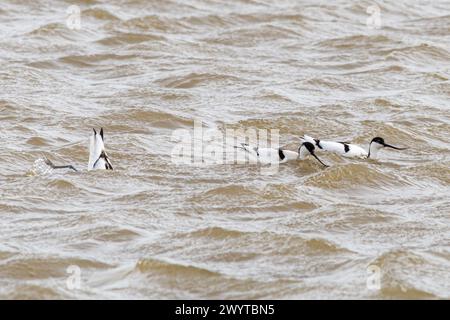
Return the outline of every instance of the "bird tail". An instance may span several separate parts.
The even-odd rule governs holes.
[[[245,143],[241,143],[240,146],[234,146],[234,148],[239,149],[241,149],[245,151],[250,152],[250,148],[249,144]]]

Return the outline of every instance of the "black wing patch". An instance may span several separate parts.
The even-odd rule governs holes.
[[[323,148],[320,144],[320,140],[318,139],[314,139],[316,145],[319,149],[323,149]]]
[[[106,170],[113,170],[113,168],[109,159],[105,152],[103,152],[104,157],[105,161],[105,166]]]
[[[99,157],[95,162],[93,166],[94,169],[98,162],[98,161],[103,158],[105,161],[105,166],[106,170],[113,170],[113,168],[108,157],[105,152],[106,151],[102,151],[102,152]]]
[[[285,155],[282,149],[278,149],[279,158],[282,160],[285,158]]]
[[[106,161],[105,168],[106,166],[106,170],[113,170],[113,168],[108,158]]]
[[[346,154],[350,149],[349,145],[345,142],[338,142],[344,145],[344,148]]]

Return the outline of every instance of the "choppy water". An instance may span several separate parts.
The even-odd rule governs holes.
[[[450,3],[446,1],[377,1],[380,11],[380,29],[375,15],[368,21],[372,1],[269,1],[265,0],[119,1],[41,1],[4,0],[0,9],[0,220],[0,298],[416,298],[450,298],[450,103]],[[281,144],[295,150],[301,133],[364,144],[378,134],[392,144],[410,147],[405,151],[382,151],[379,161],[348,160],[324,154],[323,159],[333,166],[325,170],[312,160],[282,165],[277,175],[263,175],[256,165],[176,165],[170,162],[173,130],[192,129],[195,118],[222,132],[226,129],[279,129]],[[32,174],[33,163],[43,155],[58,163],[71,163],[80,169],[87,167],[89,133],[103,125],[107,149],[116,170],[109,172]],[[80,6],[81,29],[69,29],[66,23],[69,5]],[[67,267],[81,268],[80,287],[67,285],[71,280]],[[371,289],[370,270],[380,271],[380,290]]]

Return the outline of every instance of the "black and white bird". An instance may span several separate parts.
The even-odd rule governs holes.
[[[104,141],[104,133],[102,127],[99,133],[93,128],[93,133],[90,137],[90,150],[88,166],[88,170],[113,170],[111,163],[107,154],[105,150]]]
[[[251,146],[245,143],[241,143],[241,146],[235,146],[235,148],[241,149],[246,151],[252,159],[250,159],[254,161],[262,164],[279,163],[284,163],[289,161],[298,160],[302,160],[311,155],[320,162],[323,166],[328,167],[328,165],[324,164],[316,155],[314,151],[315,149],[314,144],[307,142],[303,142],[299,147],[297,152],[289,150],[278,148],[280,149],[270,148],[261,148],[257,146]]]
[[[111,163],[107,154],[105,150],[104,141],[104,134],[102,127],[99,133],[93,128],[93,133],[90,137],[89,159],[88,166],[88,171],[93,170],[113,170]],[[54,165],[53,162],[46,158],[44,158],[44,162],[52,169],[71,169],[75,171],[79,171],[72,165]]]
[[[376,158],[379,150],[386,147],[391,148],[398,150],[404,150],[407,148],[402,148],[398,147],[385,143],[384,139],[380,137],[376,137],[372,139],[369,145],[367,150],[357,145],[351,143],[330,141],[316,139],[305,134],[302,138],[303,141],[313,143],[320,151],[326,151],[335,153],[345,157],[354,157],[367,159],[368,158]]]

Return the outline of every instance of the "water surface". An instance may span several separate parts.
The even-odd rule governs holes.
[[[76,299],[159,298],[291,299],[322,298],[450,298],[450,112],[450,3],[446,1],[379,1],[380,25],[367,22],[372,1],[208,0],[133,1],[109,0],[32,1],[4,0],[0,12],[0,220],[0,298]],[[312,160],[282,165],[277,175],[262,175],[259,166],[223,164],[204,166],[174,165],[170,160],[173,131],[180,129],[192,130],[196,118],[212,129],[278,129],[282,146],[295,150],[303,133],[366,145],[373,136],[383,136],[388,143],[409,147],[407,151],[382,150],[379,161],[361,161],[322,155],[331,168],[324,169]],[[44,155],[56,163],[71,163],[83,171],[87,166],[89,133],[102,125],[105,129],[105,142],[115,170],[110,172],[32,174],[33,163]],[[81,12],[81,29],[69,29],[66,22],[70,5],[77,5]],[[81,268],[81,288],[67,287],[69,265]],[[370,290],[367,285],[371,265],[381,270],[380,290]]]

